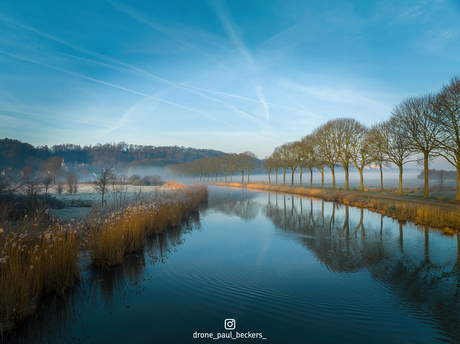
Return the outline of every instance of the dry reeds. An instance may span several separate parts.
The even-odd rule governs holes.
[[[106,220],[91,223],[88,239],[88,250],[93,266],[100,266],[105,268],[122,263],[124,253],[137,251],[145,245],[145,236],[160,233],[169,227],[177,226],[184,218],[188,218],[188,213],[198,211],[200,202],[207,202],[207,190],[205,186],[196,186],[190,187],[174,182],[175,191],[165,194],[162,198],[151,204],[139,204],[131,206],[111,214]]]
[[[189,213],[198,211],[201,202],[206,202],[208,195],[207,188],[201,185],[191,186],[180,186],[175,182],[176,190],[164,194],[153,202],[128,206],[115,212],[102,215],[109,207],[93,213],[92,219],[88,222],[71,222],[63,225],[57,220],[51,220],[39,213],[32,219],[26,218],[13,224],[2,220],[0,226],[0,330],[1,336],[35,312],[42,296],[50,292],[62,293],[74,284],[80,273],[79,252],[87,251],[91,259],[91,265],[105,268],[122,263],[124,254],[138,250],[144,246],[146,235],[157,234],[163,231],[169,226],[177,226],[183,218],[187,218]]]
[[[61,293],[73,285],[79,275],[78,258],[80,242],[75,231],[67,226],[63,226],[56,222],[45,229],[32,219],[26,218],[14,227],[14,231],[10,228],[0,230],[0,245],[1,249],[0,262],[0,330],[2,334],[10,329],[17,323],[21,322],[34,312],[41,296],[50,292],[56,292]]]
[[[187,188],[187,184],[186,186],[185,184],[173,181],[168,181],[163,184],[164,187],[166,187],[170,188],[174,190],[182,190]]]

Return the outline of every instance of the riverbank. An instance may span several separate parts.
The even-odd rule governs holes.
[[[353,206],[365,208],[370,210],[396,219],[402,221],[410,221],[420,225],[427,225],[436,228],[441,229],[445,234],[452,235],[460,232],[460,203],[420,199],[402,196],[386,195],[368,192],[350,191],[346,191],[337,189],[321,188],[312,188],[308,187],[272,185],[260,183],[248,183],[250,184],[217,182],[212,185],[221,186],[233,187],[272,191],[320,198],[329,201],[337,202]]]
[[[108,268],[122,263],[126,254],[138,250],[144,246],[146,236],[160,233],[170,227],[177,226],[189,213],[198,211],[200,203],[207,201],[207,187],[202,185],[188,186],[176,184],[171,187],[172,191],[159,198],[125,206],[113,212],[110,207],[94,206],[89,214],[77,221],[63,222],[50,217],[46,212],[37,212],[35,216],[25,216],[22,220],[11,222],[3,221],[0,225],[0,246],[2,251],[0,257],[0,331],[1,337],[27,318],[35,313],[44,296],[50,293],[57,293],[61,295],[80,278],[82,266],[102,268]]]

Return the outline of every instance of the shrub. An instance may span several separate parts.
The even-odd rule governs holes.
[[[139,175],[135,174],[131,176],[128,179],[129,182],[132,183],[133,183],[137,180],[141,179],[141,177]]]
[[[149,186],[150,184],[150,182],[144,179],[138,179],[133,182],[133,185],[140,186]]]

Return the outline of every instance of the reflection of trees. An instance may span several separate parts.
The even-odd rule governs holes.
[[[350,207],[328,203],[326,208],[323,201],[314,200],[299,197],[272,194],[264,212],[277,228],[300,242],[315,254],[317,258],[331,270],[338,273],[350,273],[367,269],[373,278],[387,285],[393,292],[410,305],[410,310],[417,315],[431,313],[437,321],[436,325],[451,341],[460,342],[460,253],[460,236],[457,236],[458,244],[458,257],[455,263],[440,263],[432,259],[429,244],[430,235],[428,226],[424,228],[424,250],[416,250],[404,246],[403,223],[399,222],[399,235],[396,239],[384,231],[382,214],[377,227],[368,228],[363,219],[365,210],[361,209],[355,219],[350,217]],[[296,203],[293,197],[297,197]]]
[[[120,307],[125,307],[132,295],[142,293],[144,289],[143,283],[151,278],[146,271],[146,266],[157,261],[164,262],[172,252],[185,242],[184,235],[192,230],[201,228],[199,214],[190,214],[189,219],[180,226],[171,228],[157,236],[147,237],[146,245],[142,251],[132,253],[124,258],[124,263],[110,270],[94,269],[89,269],[85,271],[81,280],[72,290],[64,295],[53,295],[44,299],[41,308],[36,317],[28,321],[6,338],[6,342],[17,343],[61,343],[73,342],[76,340],[69,337],[68,333],[79,332],[84,335],[85,331],[84,324],[103,309],[112,313]]]
[[[258,214],[259,206],[254,201],[254,200],[258,193],[251,192],[247,189],[226,189],[223,191],[219,190],[218,192],[210,192],[208,200],[208,209],[212,209],[230,215],[235,215],[246,220],[254,219]]]

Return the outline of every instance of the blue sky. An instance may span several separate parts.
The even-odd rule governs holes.
[[[250,0],[204,1],[111,1],[7,1],[0,2],[0,137],[16,138],[37,145],[68,143],[91,144],[123,141],[136,144],[169,145],[214,149],[238,153],[249,149],[262,158],[282,143],[299,139],[327,120],[339,117],[353,117],[368,125],[387,119],[393,106],[407,96],[435,92],[453,76],[460,73],[460,3],[453,0],[423,1],[254,1]]]

